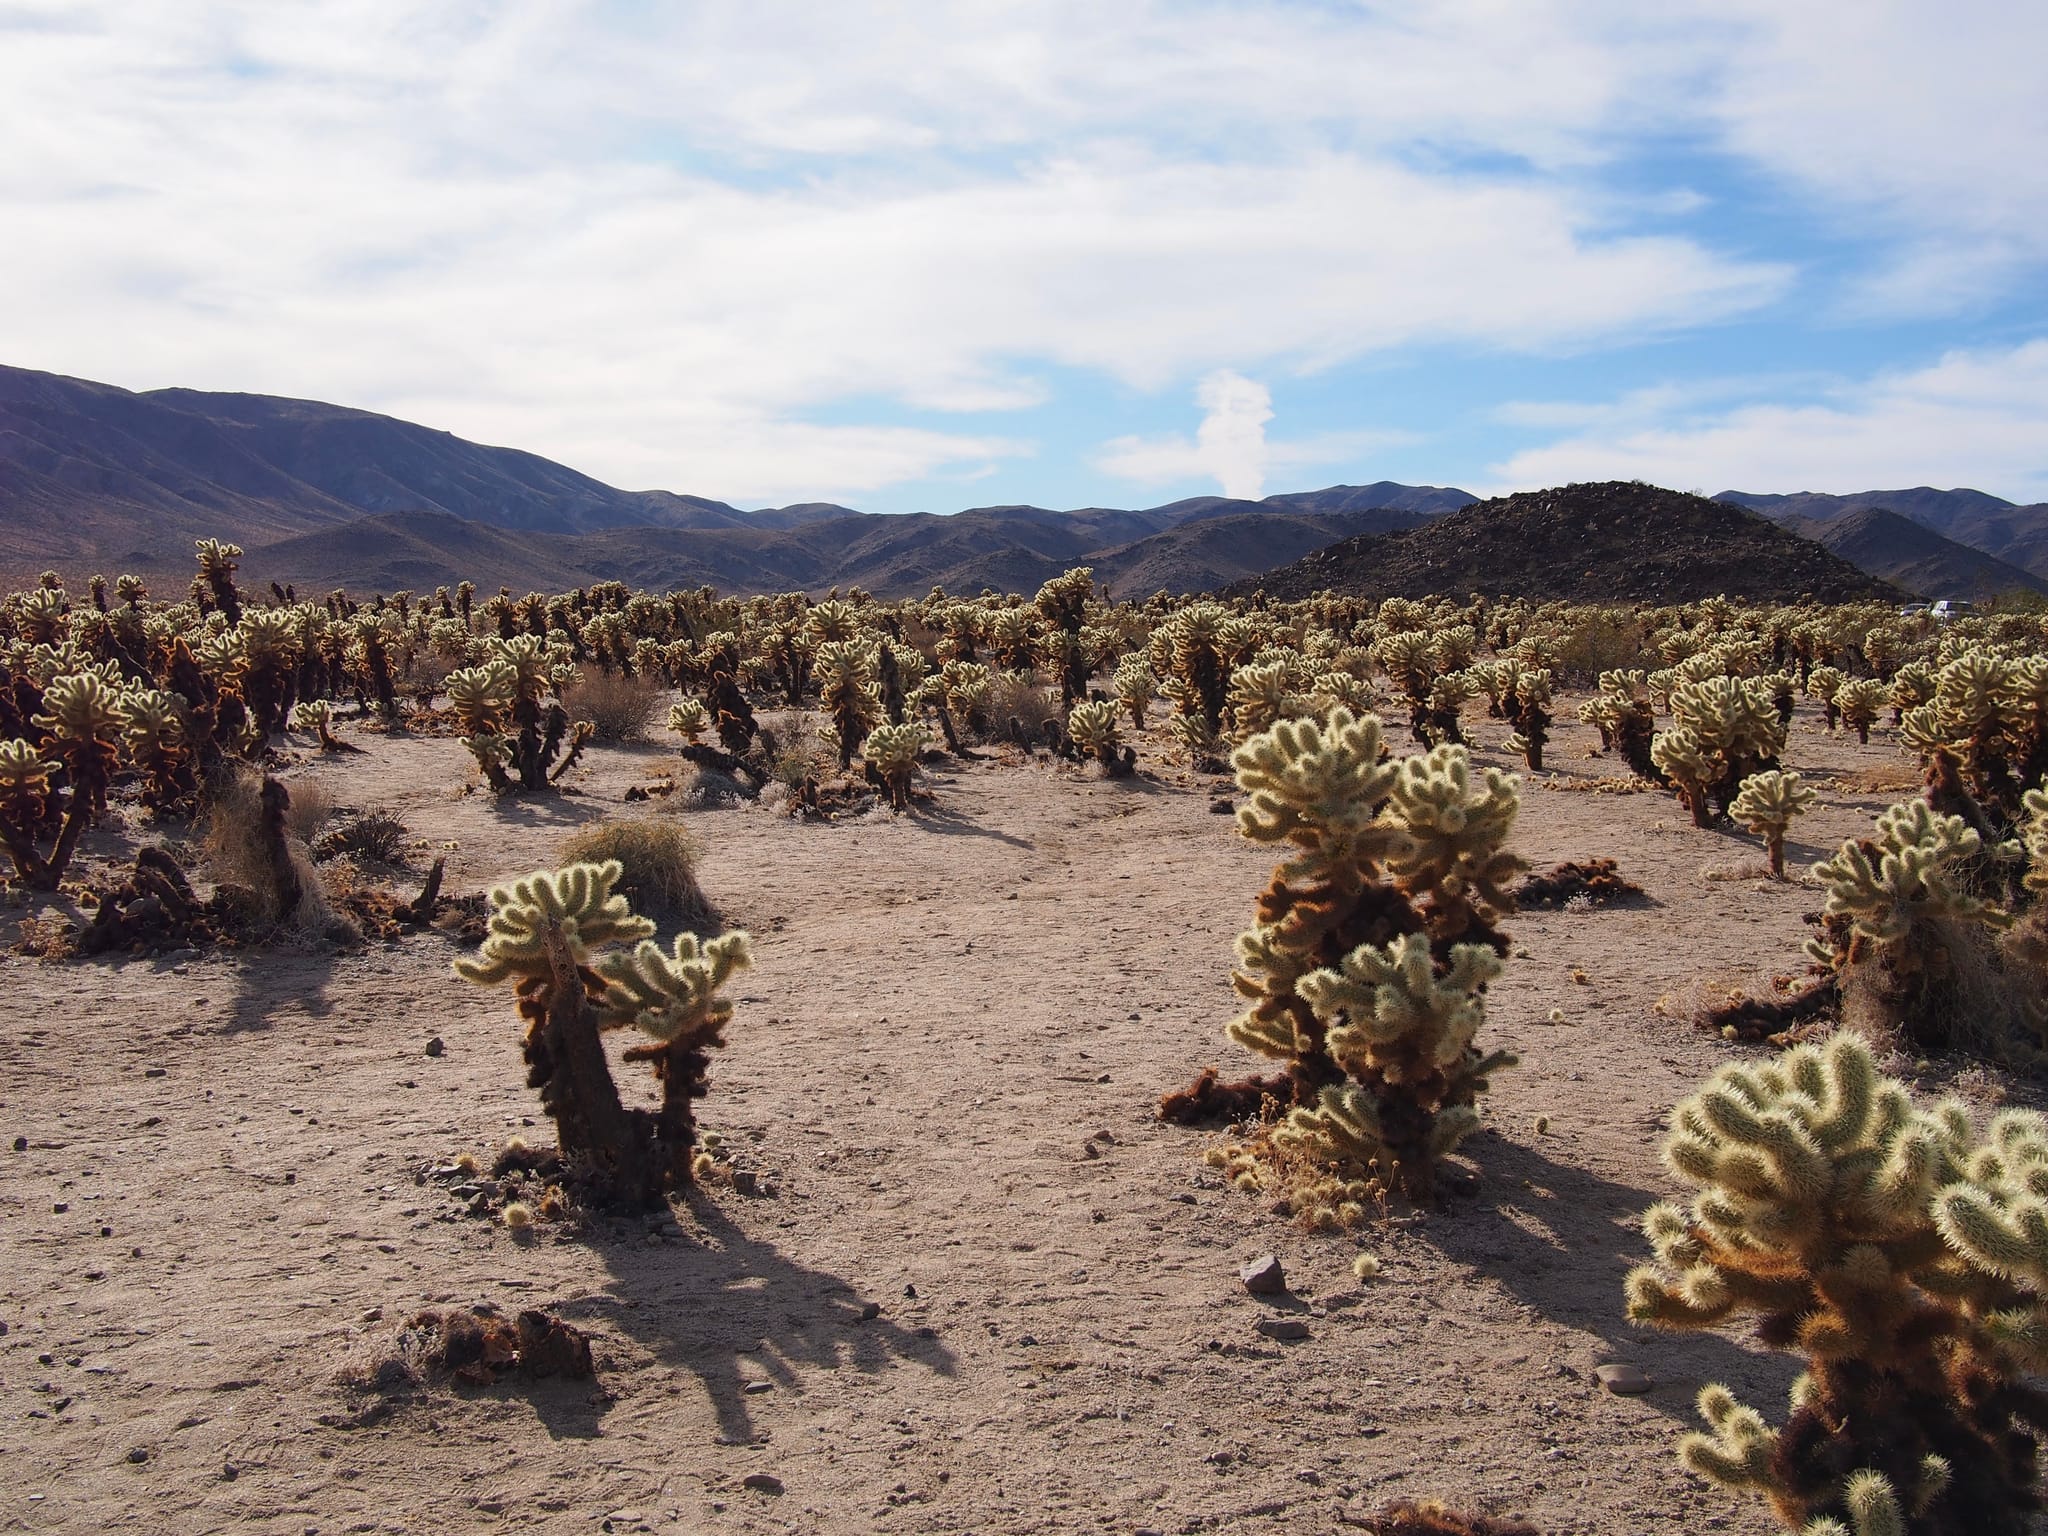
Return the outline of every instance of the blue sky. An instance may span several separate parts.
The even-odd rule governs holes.
[[[2048,501],[2048,57],[2048,8],[2002,3],[1446,0],[1402,4],[907,0],[885,5],[434,0],[0,0],[0,276],[11,296],[0,360],[141,388],[176,385],[324,398],[535,451],[627,487],[662,487],[754,505],[824,499],[893,512],[993,503],[1140,505],[1208,491],[1255,494],[1385,478],[1490,491],[1634,475],[1682,488],[1837,492],[1926,483]]]

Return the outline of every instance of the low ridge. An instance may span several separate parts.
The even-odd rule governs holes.
[[[1829,550],[1739,506],[1637,482],[1580,483],[1480,501],[1409,530],[1349,538],[1273,571],[1223,589],[1231,596],[1263,590],[1277,599],[1297,599],[1319,590],[1371,597],[1510,593],[1535,600],[1682,603],[1717,594],[1766,601],[1811,597],[1831,602],[1904,596],[1896,586],[1871,576]]]

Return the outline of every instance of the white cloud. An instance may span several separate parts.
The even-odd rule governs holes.
[[[1791,267],[1642,226],[1698,216],[1696,192],[1602,177],[1647,134],[1718,141],[1887,240],[1857,301],[1876,311],[1954,303],[2038,269],[2048,241],[2048,157],[2031,63],[2048,51],[2048,11],[1960,0],[1960,8],[1701,0],[1648,12],[1617,0],[1396,0],[1361,8],[1191,0],[909,0],[883,8],[708,0],[685,7],[622,7],[595,0],[331,0],[282,8],[268,0],[15,0],[0,19],[0,284],[35,301],[10,310],[5,360],[114,380],[312,395],[402,413],[559,457],[610,480],[729,494],[834,494],[1015,455],[1014,434],[898,426],[903,407],[965,414],[1026,408],[1048,400],[1055,369],[1077,369],[1154,392],[1226,367],[1299,374],[1410,345],[1555,351],[1668,335],[1754,312],[1790,291]]]
[[[1193,440],[1180,433],[1117,436],[1101,445],[1090,459],[1095,468],[1116,477],[1149,486],[1166,486],[1206,478],[1214,479],[1223,495],[1243,499],[1258,499],[1271,472],[1295,472],[1353,460],[1378,448],[1414,441],[1413,434],[1391,430],[1353,430],[1321,433],[1295,439],[1269,440],[1264,427],[1274,418],[1269,387],[1225,368],[1209,374],[1199,383],[1195,401],[1206,412]]]
[[[2026,503],[2048,498],[2048,338],[2007,349],[1952,352],[1930,366],[1838,385],[1815,400],[1752,402],[1710,411],[1657,409],[1654,395],[1619,400],[1605,413],[1579,405],[1550,419],[1580,428],[1572,437],[1518,453],[1491,471],[1497,490],[1512,490],[1577,481],[1640,478],[1673,487],[1842,493],[1920,485],[1971,486]],[[1524,422],[1543,422],[1541,413],[1524,413]]]
[[[1214,476],[1225,496],[1242,499],[1257,499],[1262,493],[1269,458],[1264,425],[1273,418],[1270,389],[1231,370],[1218,370],[1203,379],[1195,397],[1206,413],[1196,434],[1196,459],[1206,473]]]

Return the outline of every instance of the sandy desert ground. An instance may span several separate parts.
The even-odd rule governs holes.
[[[548,1127],[524,1082],[510,997],[456,981],[439,933],[345,953],[312,947],[64,963],[0,961],[0,1530],[50,1532],[1329,1532],[1402,1494],[1525,1517],[1550,1533],[1767,1532],[1763,1510],[1689,1479],[1671,1449],[1709,1378],[1777,1413],[1792,1367],[1737,1338],[1644,1335],[1622,1319],[1621,1275],[1644,1252],[1633,1217],[1672,1188],[1655,1155],[1668,1106],[1737,1049],[1656,1011],[1659,998],[1792,965],[1814,888],[1716,875],[1759,864],[1754,839],[1694,829],[1670,798],[1561,788],[1622,771],[1576,723],[1558,728],[1551,774],[1527,777],[1515,848],[1532,863],[1611,854],[1650,897],[1632,908],[1521,914],[1507,924],[1521,950],[1490,997],[1490,1036],[1520,1051],[1467,1152],[1478,1182],[1443,1208],[1343,1237],[1310,1236],[1201,1165],[1212,1135],[1158,1123],[1154,1100],[1207,1064],[1253,1065],[1224,1040],[1231,945],[1271,862],[1210,805],[1230,785],[1175,769],[1153,736],[1136,782],[1007,754],[934,770],[920,814],[805,825],[762,808],[622,804],[623,791],[677,766],[660,747],[593,751],[572,795],[505,804],[459,790],[472,775],[454,739],[357,734],[364,756],[299,762],[287,782],[322,781],[338,805],[394,811],[462,891],[548,864],[566,833],[603,817],[680,814],[703,841],[702,883],[758,947],[703,1115],[775,1192],[701,1191],[666,1221],[546,1224],[520,1239],[420,1170]],[[425,1305],[549,1308],[593,1334],[599,1379],[377,1396],[343,1386]],[[1908,767],[1888,741],[1831,737],[1802,709],[1787,760],[1818,779]],[[1898,796],[1834,784],[1790,853],[1809,863]],[[1291,1296],[1248,1296],[1238,1266],[1266,1251],[1284,1260]],[[1611,1396],[1591,1376],[1605,1361],[1634,1361],[1656,1379],[1647,1397]],[[140,818],[95,843],[104,858],[158,834]],[[1306,1322],[1306,1339],[1275,1343],[1255,1328],[1276,1313]],[[1369,1285],[1350,1273],[1361,1246],[1384,1265]]]

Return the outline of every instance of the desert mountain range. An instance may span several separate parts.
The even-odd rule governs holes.
[[[465,578],[527,590],[616,578],[653,589],[709,584],[734,593],[859,586],[886,598],[948,590],[1027,590],[1082,562],[1121,595],[1208,590],[1246,583],[1338,543],[1405,535],[1477,501],[1462,489],[1383,482],[1238,500],[1208,495],[1141,509],[986,506],[949,514],[876,515],[825,502],[748,510],[700,496],[619,489],[534,454],[483,445],[388,416],[306,400],[177,389],[137,392],[48,373],[0,366],[0,575],[17,579],[48,566],[79,576],[94,570],[184,578],[194,537],[220,537],[243,545],[247,577],[316,589],[421,590]],[[1776,523],[1882,581],[1921,595],[1978,596],[2021,588],[2048,593],[2048,505],[2020,506],[1977,491],[1921,489],[1842,496],[1724,493],[1715,500],[1750,511],[1722,534],[1771,545]],[[1502,567],[1486,589],[1518,589],[1518,571]],[[1648,500],[1631,512],[1608,496],[1609,516],[1657,514]],[[1811,564],[1802,556],[1783,567],[1792,581]],[[1846,591],[1840,572],[1814,579]],[[1504,559],[1513,546],[1480,539]]]

